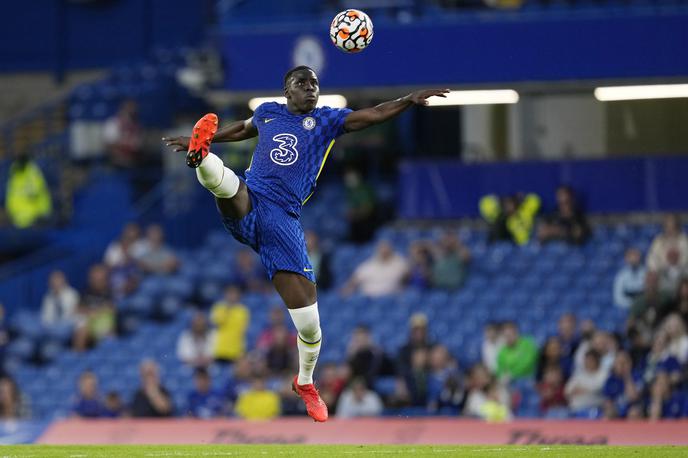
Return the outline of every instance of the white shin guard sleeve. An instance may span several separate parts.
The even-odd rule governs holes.
[[[239,188],[240,180],[232,170],[224,166],[222,160],[217,156],[210,152],[196,169],[196,173],[198,181],[215,196],[221,198],[230,198],[236,195]]]

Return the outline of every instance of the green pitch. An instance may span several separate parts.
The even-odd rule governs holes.
[[[22,446],[0,446],[0,458],[21,457],[49,458],[134,457],[270,457],[277,456],[314,457],[399,456],[426,457],[449,457],[453,456],[470,457],[527,457],[538,456],[551,458],[568,457],[636,457],[641,458],[683,456],[688,456],[688,447],[665,446],[653,447],[577,446],[521,446],[517,445],[491,446],[456,446],[446,445],[430,446],[404,445],[356,446],[332,445],[187,445],[172,446],[162,445],[65,446],[22,445]]]

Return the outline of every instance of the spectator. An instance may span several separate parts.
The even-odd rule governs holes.
[[[552,336],[547,339],[540,352],[536,373],[536,380],[540,382],[543,378],[545,369],[552,366],[557,366],[561,368],[564,380],[570,376],[571,367],[565,365],[565,361],[562,352],[561,344],[558,337]]]
[[[113,267],[117,266],[125,261],[125,246],[129,248],[131,256],[138,259],[141,255],[144,245],[141,235],[141,228],[137,223],[131,222],[125,225],[119,238],[109,244],[105,252],[103,260],[108,267]]]
[[[234,270],[234,279],[233,283],[245,292],[259,292],[268,290],[268,285],[265,274],[261,266],[257,264],[254,254],[249,249],[241,249],[237,255]]]
[[[682,319],[683,319],[684,323],[688,324],[688,276],[681,281],[677,290],[676,298],[675,303],[675,309]]]
[[[670,418],[679,418],[682,414],[686,400],[686,396],[679,391],[672,391],[670,377],[666,372],[660,371],[653,382],[650,391],[650,396],[648,408],[648,417],[652,420],[656,420]]]
[[[626,417],[631,407],[641,401],[643,387],[641,374],[637,372],[632,372],[632,360],[627,352],[622,351],[617,354],[612,371],[604,385],[603,391],[605,399],[604,404],[604,408],[605,418],[611,419],[620,417],[622,418]]]
[[[546,366],[543,370],[541,380],[537,385],[537,391],[540,396],[540,411],[547,416],[553,409],[565,409],[567,406],[567,401],[564,392],[564,376],[561,367],[556,364]]]
[[[685,323],[677,313],[671,313],[664,321],[659,332],[665,333],[668,340],[666,352],[668,356],[673,356],[681,365],[688,363],[688,336]]]
[[[143,130],[139,122],[138,115],[138,106],[136,101],[130,99],[124,101],[121,105],[116,115],[106,120],[104,128],[104,138],[108,151],[110,160],[113,165],[124,168],[132,168],[141,162],[143,142]]]
[[[79,308],[79,317],[77,326],[74,333],[73,346],[76,351],[83,351],[104,338],[114,334],[116,322],[115,312],[108,275],[108,268],[102,264],[95,264],[89,270],[87,287],[82,297],[82,301]]]
[[[122,251],[122,258],[120,262],[110,268],[109,277],[111,288],[111,293],[114,299],[119,300],[129,295],[137,289],[142,275],[139,265],[133,255],[133,244],[128,240],[124,240],[121,245]]]
[[[41,312],[41,320],[44,326],[52,326],[64,323],[67,323],[72,325],[76,324],[78,316],[77,311],[79,303],[79,294],[67,281],[65,274],[59,270],[54,270],[50,275],[48,285],[48,290],[44,296],[42,301]]]
[[[497,376],[503,380],[509,380],[532,377],[535,375],[538,353],[536,345],[531,337],[523,337],[519,335],[518,325],[514,322],[509,321],[503,324],[502,331],[504,338],[504,345],[498,354],[497,363]]]
[[[335,363],[330,362],[323,364],[318,378],[321,397],[328,407],[331,414],[335,414],[337,403],[341,394],[346,386],[347,381],[350,377],[348,366],[343,366],[343,370],[338,367]]]
[[[398,357],[398,370],[400,374],[404,374],[411,365],[411,358],[414,351],[418,349],[430,350],[435,344],[431,339],[428,332],[428,321],[425,314],[419,312],[413,314],[409,321],[409,327],[410,329],[408,341],[400,349]]]
[[[370,330],[366,325],[358,325],[354,330],[347,349],[347,358],[352,378],[363,378],[371,387],[374,380],[380,375],[390,375],[394,373],[393,365],[383,350],[373,342]]]
[[[198,418],[211,418],[219,416],[223,413],[225,401],[222,395],[212,389],[211,379],[207,370],[203,368],[197,368],[194,374],[194,389],[187,395],[187,409],[186,413],[190,416]]]
[[[10,166],[5,197],[5,209],[10,221],[15,228],[23,229],[37,225],[51,216],[52,212],[52,199],[48,185],[41,170],[35,162],[31,159],[26,151],[21,150],[16,153],[14,160]]]
[[[662,273],[673,267],[677,266],[682,270],[688,266],[688,237],[682,230],[680,221],[677,215],[672,214],[665,216],[663,224],[663,231],[654,238],[647,256],[647,270],[658,273],[661,277]]]
[[[216,334],[213,355],[216,361],[228,363],[232,363],[240,358],[244,355],[246,347],[246,333],[248,329],[250,318],[250,313],[246,306],[241,303],[241,294],[239,289],[234,286],[230,286],[225,290],[224,299],[213,305],[210,316],[212,324],[216,326]]]
[[[236,402],[239,395],[250,388],[253,381],[255,371],[251,357],[247,356],[244,356],[240,358],[233,364],[231,376],[225,390],[225,397],[232,402]]]
[[[330,267],[330,254],[322,249],[317,233],[311,230],[307,230],[305,234],[308,256],[311,263],[316,280],[319,289],[329,289],[332,283],[332,273]]]
[[[601,407],[603,402],[602,390],[606,381],[608,372],[603,369],[600,363],[601,358],[598,352],[591,349],[586,352],[583,366],[575,371],[573,375],[566,385],[565,389],[565,393],[570,407],[574,413],[583,411],[587,409]]]
[[[630,325],[636,328],[643,336],[648,343],[653,331],[668,313],[672,305],[673,294],[668,294],[667,292],[660,289],[659,276],[656,272],[651,270],[647,272],[645,279],[645,286],[642,294],[634,301],[630,311],[631,321]]]
[[[376,198],[373,188],[364,182],[362,178],[358,172],[354,170],[348,170],[344,176],[344,181],[346,190],[347,218],[349,225],[349,236],[350,240],[356,243],[363,243],[369,241],[372,237],[377,225],[376,216],[376,209],[377,205]]]
[[[465,394],[463,383],[459,370],[457,361],[451,356],[447,348],[442,345],[437,345],[432,348],[429,358],[428,408],[430,412],[437,412],[455,415],[459,413],[463,405]]]
[[[642,294],[644,287],[646,270],[642,264],[641,251],[635,248],[629,248],[625,254],[625,265],[616,275],[613,289],[615,305],[620,308],[625,309],[630,309],[635,299]]]
[[[141,385],[136,392],[130,406],[132,417],[165,417],[172,416],[174,410],[174,406],[169,392],[160,382],[158,365],[153,360],[144,360],[140,366]]]
[[[544,222],[539,226],[538,235],[539,241],[543,243],[556,240],[566,241],[567,243],[579,245],[585,243],[590,235],[590,228],[586,218],[582,211],[578,208],[573,191],[569,186],[560,186],[557,190],[556,194],[557,204],[557,210],[546,218]]]
[[[411,243],[409,250],[409,265],[408,282],[409,286],[415,287],[419,289],[426,289],[430,287],[432,282],[433,256],[432,250],[427,242],[421,241],[415,241]]]
[[[264,377],[254,377],[251,388],[240,394],[235,407],[236,414],[241,418],[249,420],[267,420],[277,417],[280,413],[280,399],[277,393],[266,389]]]
[[[428,403],[430,376],[428,364],[429,354],[429,350],[422,348],[416,348],[411,355],[411,362],[410,366],[404,375],[406,385],[410,398],[410,402],[412,406],[421,407],[425,407]]]
[[[480,363],[473,366],[469,372],[468,385],[468,393],[464,407],[464,414],[471,417],[480,418],[484,418],[484,406],[488,399],[488,391],[492,388],[497,389],[496,394],[501,404],[508,404],[509,399],[509,395],[506,389],[501,385],[493,385],[493,379],[486,367]]]
[[[105,416],[105,407],[100,397],[98,390],[98,381],[94,372],[86,371],[80,375],[78,385],[78,394],[73,404],[72,410],[76,416],[87,418],[95,418]]]
[[[467,273],[467,266],[470,260],[470,251],[461,242],[455,234],[447,232],[442,238],[439,244],[438,254],[433,265],[432,274],[432,283],[434,287],[449,290],[455,290],[462,286],[465,280]]]
[[[481,351],[482,358],[482,362],[493,375],[497,370],[497,358],[500,351],[504,344],[503,337],[501,333],[501,327],[500,323],[493,322],[485,325],[483,332],[483,339]]]
[[[165,238],[163,230],[160,225],[154,224],[148,227],[146,233],[146,237],[142,244],[140,252],[136,258],[144,272],[165,275],[173,273],[179,268],[179,261],[174,253],[165,243]]]
[[[4,420],[23,419],[29,419],[31,416],[28,399],[22,394],[14,380],[9,375],[0,376],[0,419]]]
[[[384,240],[378,244],[375,254],[357,267],[344,289],[345,294],[350,294],[357,291],[366,296],[372,297],[376,297],[398,293],[402,288],[404,280],[408,273],[408,265],[406,260],[402,256],[395,252],[391,245],[388,241]]]
[[[557,336],[562,348],[562,356],[569,361],[566,361],[570,368],[573,363],[573,358],[578,346],[580,342],[580,339],[577,333],[577,321],[576,316],[570,313],[566,313],[559,318],[558,325],[558,332]]]
[[[216,337],[216,333],[208,328],[208,324],[205,315],[201,312],[197,312],[193,317],[189,329],[182,332],[177,341],[177,356],[181,361],[190,366],[196,368],[204,368],[211,364],[213,360],[213,349],[215,345]]]
[[[285,325],[274,329],[274,333],[272,341],[265,355],[265,360],[267,367],[271,374],[278,375],[283,375],[294,370],[297,363],[297,355],[295,348],[290,340],[289,332]]]
[[[481,408],[481,417],[488,422],[502,422],[509,421],[513,418],[508,402],[502,398],[502,389],[497,381],[494,380],[488,385],[486,393],[487,394],[486,399]]]
[[[489,242],[504,240],[520,245],[526,245],[530,239],[535,218],[541,204],[540,199],[537,195],[532,193],[524,196],[519,194],[511,196],[505,196],[500,201],[496,195],[489,195],[482,198],[479,203],[480,213],[489,225]]]
[[[383,410],[383,404],[378,394],[373,391],[368,389],[365,380],[361,378],[355,378],[351,383],[349,388],[344,391],[341,396],[337,405],[337,418],[371,417],[380,415]]]
[[[615,360],[618,343],[614,337],[609,332],[598,330],[593,334],[592,338],[585,340],[580,344],[575,356],[574,364],[576,372],[585,365],[584,359],[589,349],[595,350],[600,359],[601,369],[605,373],[605,377],[610,372]]]
[[[678,383],[681,377],[681,367],[680,363],[676,357],[669,353],[669,337],[666,332],[658,332],[655,337],[650,351],[647,355],[645,363],[643,367],[643,379],[645,384],[649,386],[659,372],[663,372],[668,375],[672,383]]]
[[[285,319],[284,306],[280,304],[272,307],[269,313],[269,325],[261,332],[256,345],[256,349],[265,352],[271,345],[274,338],[275,330],[278,328],[289,327]],[[290,341],[294,346],[296,343],[296,334],[290,331]]]
[[[115,391],[111,391],[106,394],[104,401],[104,416],[108,418],[117,418],[121,417],[124,413],[125,409],[121,398],[119,394]]]

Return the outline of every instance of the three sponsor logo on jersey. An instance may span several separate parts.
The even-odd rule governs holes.
[[[271,150],[270,155],[271,160],[276,164],[282,166],[288,166],[294,164],[298,159],[299,154],[296,146],[298,142],[297,138],[295,135],[288,133],[281,133],[273,136],[273,141],[278,143],[277,147]],[[316,120],[312,117],[308,116],[301,121],[305,130],[312,130],[316,125]],[[276,118],[264,118],[264,123],[267,124]]]

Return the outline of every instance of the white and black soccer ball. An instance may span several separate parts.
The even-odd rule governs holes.
[[[359,52],[366,48],[371,43],[373,36],[373,25],[371,20],[368,15],[359,10],[353,9],[348,9],[337,14],[332,21],[330,29],[330,37],[334,45],[339,49],[344,52],[350,53]]]

